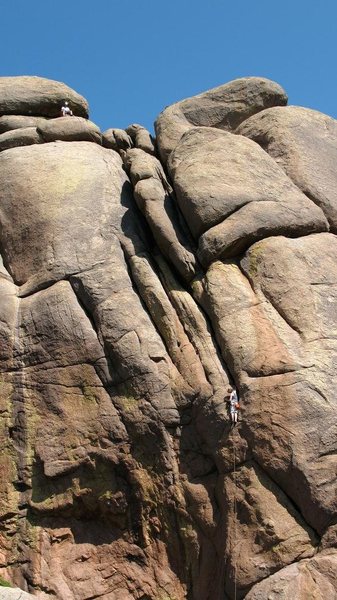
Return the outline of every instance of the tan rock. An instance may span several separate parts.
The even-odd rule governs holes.
[[[207,319],[204,313],[200,307],[195,301],[189,292],[182,287],[167,266],[161,256],[157,256],[156,259],[159,265],[162,282],[183,326],[188,337],[192,342],[201,361],[207,379],[213,387],[214,396],[222,395],[222,400],[229,383],[228,374],[219,354],[214,338],[211,333]]]
[[[241,264],[248,280],[235,263],[214,263],[207,273],[204,284],[204,295],[198,295],[211,318],[224,356],[241,390],[245,436],[257,461],[281,487],[299,508],[307,523],[322,535],[336,512],[336,497],[334,483],[336,475],[336,446],[334,433],[336,428],[334,355],[336,350],[336,312],[333,308],[336,302],[336,237],[331,234],[319,234],[293,240],[280,237],[270,238],[252,246]],[[324,247],[328,270],[322,272],[318,255]]]
[[[147,129],[142,126],[138,124],[132,124],[126,128],[126,132],[132,139],[135,147],[140,149],[152,155],[155,155],[155,150],[154,141],[151,135]]]
[[[4,133],[10,131],[23,128],[35,127],[35,128],[44,123],[46,119],[43,117],[28,116],[20,115],[3,115],[0,119],[0,133]]]
[[[228,261],[224,263],[216,262],[211,265],[204,278],[202,295],[196,292],[198,299],[202,304],[210,317],[224,358],[232,373],[239,377],[241,373],[246,373],[251,377],[258,377],[295,370],[307,364],[302,351],[300,337],[265,300],[261,301],[257,298],[249,282],[236,263]]]
[[[194,128],[184,136],[170,158],[169,167],[179,206],[193,234],[197,238],[204,232],[217,225],[217,230],[211,231],[203,238],[200,254],[206,264],[220,256],[222,247],[225,254],[228,246],[229,255],[238,254],[242,251],[240,240],[247,246],[255,240],[277,233],[283,233],[288,222],[290,235],[296,235],[296,224],[298,228],[298,235],[304,234],[307,226],[307,232],[322,231],[328,227],[322,211],[296,188],[277,165],[257,144],[253,144],[243,137],[209,128]],[[225,219],[229,219],[228,228]]]
[[[186,233],[186,227],[183,228],[177,212],[171,186],[168,182],[166,176],[159,160],[138,148],[131,148],[125,154],[123,159],[134,187],[134,197],[139,208],[145,216],[159,248],[167,259],[170,260],[185,280],[189,281],[194,277],[196,269],[196,260],[190,247]]]
[[[145,303],[152,318],[166,345],[169,354],[182,377],[182,383],[185,387],[184,394],[186,400],[189,396],[193,397],[197,394],[211,394],[210,386],[204,371],[203,363],[196,349],[189,339],[182,324],[183,319],[181,314],[177,313],[168,296],[162,284],[156,274],[150,257],[146,255],[134,255],[129,262],[132,271],[132,275],[142,299]]]
[[[120,204],[111,219],[111,210],[119,200],[123,185],[127,187],[127,178],[122,168],[121,161],[117,154],[88,142],[57,142],[9,150],[0,155],[1,174],[0,181],[0,217],[5,254],[15,281],[20,284],[28,282],[26,291],[37,286],[45,286],[48,282],[57,280],[68,274],[81,271],[106,258],[110,244],[108,237],[113,231],[113,221],[120,223],[120,217],[124,210]],[[30,181],[29,189],[25,186],[24,181]]]
[[[97,532],[93,524],[89,524],[86,537],[82,535],[75,521],[68,530],[58,529],[44,533],[42,540],[42,551],[45,558],[44,569],[45,584],[47,584],[49,593],[65,600],[101,596],[111,600],[132,600],[143,595],[155,600],[162,595],[180,600],[184,600],[186,592],[171,570],[165,552],[164,546],[159,540],[142,551],[136,544],[129,544],[122,540],[113,540],[104,534],[101,538],[103,543],[95,544],[91,542]],[[51,587],[46,583],[52,578],[54,583]],[[77,538],[77,545],[74,544],[74,538]]]
[[[11,366],[14,352],[15,354],[17,341],[13,335],[13,331],[16,325],[17,315],[19,308],[19,302],[17,298],[17,288],[12,281],[9,275],[0,272],[1,313],[0,328],[0,357],[3,368]]]
[[[277,235],[285,235],[293,237],[326,231],[329,227],[322,211],[303,195],[297,199],[295,208],[292,200],[281,200],[277,202],[251,202],[239,209],[218,225],[214,226],[202,235],[199,240],[197,255],[201,263],[206,267],[214,260],[234,257],[239,255],[255,242],[267,237]]]
[[[223,499],[229,508],[226,518],[226,530],[225,534],[226,544],[226,590],[230,598],[234,593],[234,577],[239,597],[256,581],[264,579],[280,569],[286,564],[290,564],[297,560],[313,556],[317,542],[313,531],[308,528],[303,520],[287,498],[273,482],[255,464],[248,464],[238,468],[237,472],[229,478],[225,476],[223,484]]]
[[[127,134],[125,130],[120,129],[116,128],[111,128],[107,130],[102,134],[102,142],[103,146],[107,148],[112,149],[118,152],[121,150],[126,150],[133,147],[133,143],[131,137]]]
[[[71,282],[85,307],[92,315],[101,339],[113,365],[113,383],[125,391],[125,395],[136,408],[139,400],[145,398],[159,411],[164,422],[174,425],[180,421],[170,386],[172,365],[164,346],[146,311],[143,310],[139,299],[132,286],[121,249],[115,247],[112,261],[71,277]]]
[[[0,135],[0,152],[8,149],[13,148],[35,144],[39,144],[43,142],[43,140],[35,127],[30,127],[26,128],[21,128],[6,132]]]
[[[337,591],[336,564],[336,552],[320,554],[316,557],[296,563],[285,568],[253,587],[251,591],[244,597],[248,600],[262,600],[269,599],[286,600],[290,599],[297,600],[305,600],[309,598],[314,598],[320,600],[332,599],[336,597]]]
[[[100,130],[94,123],[83,118],[75,116],[71,117],[61,117],[54,119],[47,120],[38,126],[38,132],[45,142],[52,142],[57,140],[64,141],[90,141],[98,144],[102,144],[102,138]]]
[[[267,79],[255,77],[249,77],[235,80],[211,90],[169,106],[160,114],[155,123],[155,127],[159,152],[163,163],[167,161],[169,155],[176,146],[184,133],[195,127],[203,126],[229,130],[235,130],[240,123],[252,115],[264,109],[272,106],[285,105],[287,101],[287,96],[283,89],[276,83]]]
[[[82,600],[100,597],[109,600],[232,600],[236,598],[334,598],[336,594],[336,463],[337,236],[323,231],[328,227],[323,211],[295,185],[280,166],[256,142],[230,132],[253,112],[286,100],[282,90],[270,82],[254,79],[235,82],[171,108],[178,113],[176,122],[166,110],[160,118],[163,153],[167,142],[177,145],[169,161],[170,175],[150,151],[148,132],[139,127],[111,132],[100,145],[86,141],[59,141],[6,150],[0,154],[0,562],[2,576],[42,599]],[[71,127],[92,128],[85,120],[67,117],[43,122],[37,126],[68,135]],[[35,130],[37,124],[26,114],[0,119],[3,127],[14,127],[1,135],[20,136],[27,125]],[[228,399],[234,386],[240,395],[239,425],[231,426]],[[175,201],[176,195],[187,225],[199,240],[199,254],[207,270],[203,273],[191,250],[194,246]],[[320,153],[331,132],[324,137],[318,122]],[[180,139],[182,125],[190,130]]]
[[[8,271],[2,266],[1,334],[6,346],[1,377],[4,409],[0,414],[0,434],[3,448],[1,468],[6,489],[1,489],[2,506],[6,515],[6,530],[1,541],[1,560],[8,564],[19,551],[24,565],[10,567],[11,578],[19,583],[26,577],[30,584],[62,598],[74,599],[88,593],[105,593],[107,597],[132,597],[139,588],[155,600],[160,589],[182,600],[185,589],[169,566],[166,542],[158,539],[158,520],[165,523],[165,536],[178,540],[173,524],[160,517],[170,505],[172,494],[183,506],[183,497],[178,495],[173,486],[178,470],[164,423],[171,426],[180,421],[174,398],[182,394],[178,372],[132,284],[121,245],[132,254],[142,246],[138,234],[130,185],[116,153],[86,142],[44,144],[45,153],[35,155],[31,148],[7,151],[2,174],[1,222],[6,234],[2,241],[8,268],[15,278],[23,277],[19,300]],[[74,537],[70,530],[83,518],[93,522],[86,530],[87,541],[79,542],[80,528]],[[17,523],[19,501],[32,513],[32,525],[24,519]],[[101,575],[102,565],[108,571],[119,554],[120,560],[114,580]],[[65,538],[53,533],[58,527],[59,517],[69,531]],[[57,540],[51,552],[44,546],[49,532]],[[133,572],[131,555],[142,561]],[[21,182],[26,173],[30,181],[29,191]],[[174,541],[174,555],[181,556],[178,542]],[[84,557],[85,570],[78,569],[78,561]],[[97,540],[105,541],[97,557]],[[130,442],[137,458],[130,456]],[[11,244],[18,245],[16,254]],[[149,474],[142,465],[149,466]]]
[[[68,100],[71,108],[75,115],[86,117],[88,116],[88,104],[86,100],[76,92],[63,83],[41,77],[29,76],[18,76],[14,77],[0,77],[0,115],[19,115],[55,117],[60,115],[61,107],[65,100]]]
[[[337,121],[328,116],[316,111],[300,107],[291,106],[270,108],[249,119],[238,128],[238,133],[245,135],[257,142],[274,158],[296,185],[324,211],[333,232],[337,232],[337,197],[336,193],[337,179],[335,166],[337,158]]]

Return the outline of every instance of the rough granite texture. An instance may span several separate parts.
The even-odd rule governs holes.
[[[261,78],[239,79],[164,109],[156,123],[156,139],[142,126],[134,123],[124,130],[112,127],[103,133],[87,119],[87,101],[63,84],[33,77],[0,77],[0,599],[112,600],[329,600],[337,597],[337,473],[337,301],[336,172],[337,122],[308,108],[286,107],[287,95],[278,84]],[[231,427],[227,400],[234,385],[238,389],[241,408],[238,426]],[[75,117],[60,117],[60,106],[67,97]]]

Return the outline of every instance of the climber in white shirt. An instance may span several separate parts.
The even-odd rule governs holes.
[[[73,116],[73,113],[69,106],[69,105],[68,101],[65,101],[64,104],[65,105],[61,107],[61,116],[65,117],[66,116]]]
[[[234,387],[231,393],[229,398],[230,408],[230,414],[231,420],[234,425],[238,422],[238,413],[240,408],[237,391]]]

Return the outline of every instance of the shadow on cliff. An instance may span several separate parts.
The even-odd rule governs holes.
[[[126,530],[133,531],[137,535],[138,512],[137,501],[134,497],[131,484],[127,479],[127,469],[120,463],[115,464],[100,456],[91,455],[85,463],[79,465],[71,472],[61,474],[57,477],[46,477],[41,460],[35,460],[33,466],[31,502],[28,511],[28,518],[34,525],[47,526],[54,528],[69,527],[76,543],[107,544],[120,538]]]

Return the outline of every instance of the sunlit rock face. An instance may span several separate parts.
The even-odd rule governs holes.
[[[336,564],[337,342],[336,121],[315,111],[286,106],[287,95],[277,83],[258,78],[240,79],[167,108],[156,120],[156,140],[140,125],[132,124],[124,131],[113,125],[104,134],[89,120],[86,100],[62,84],[39,78],[0,78],[0,565],[0,576],[16,588],[0,593],[2,598],[20,598],[20,589],[40,599],[81,600],[220,600],[233,598],[299,600],[333,598],[337,593]],[[228,407],[229,392],[236,386],[240,399],[239,425],[232,427]],[[59,110],[67,97],[74,117],[62,117]]]

